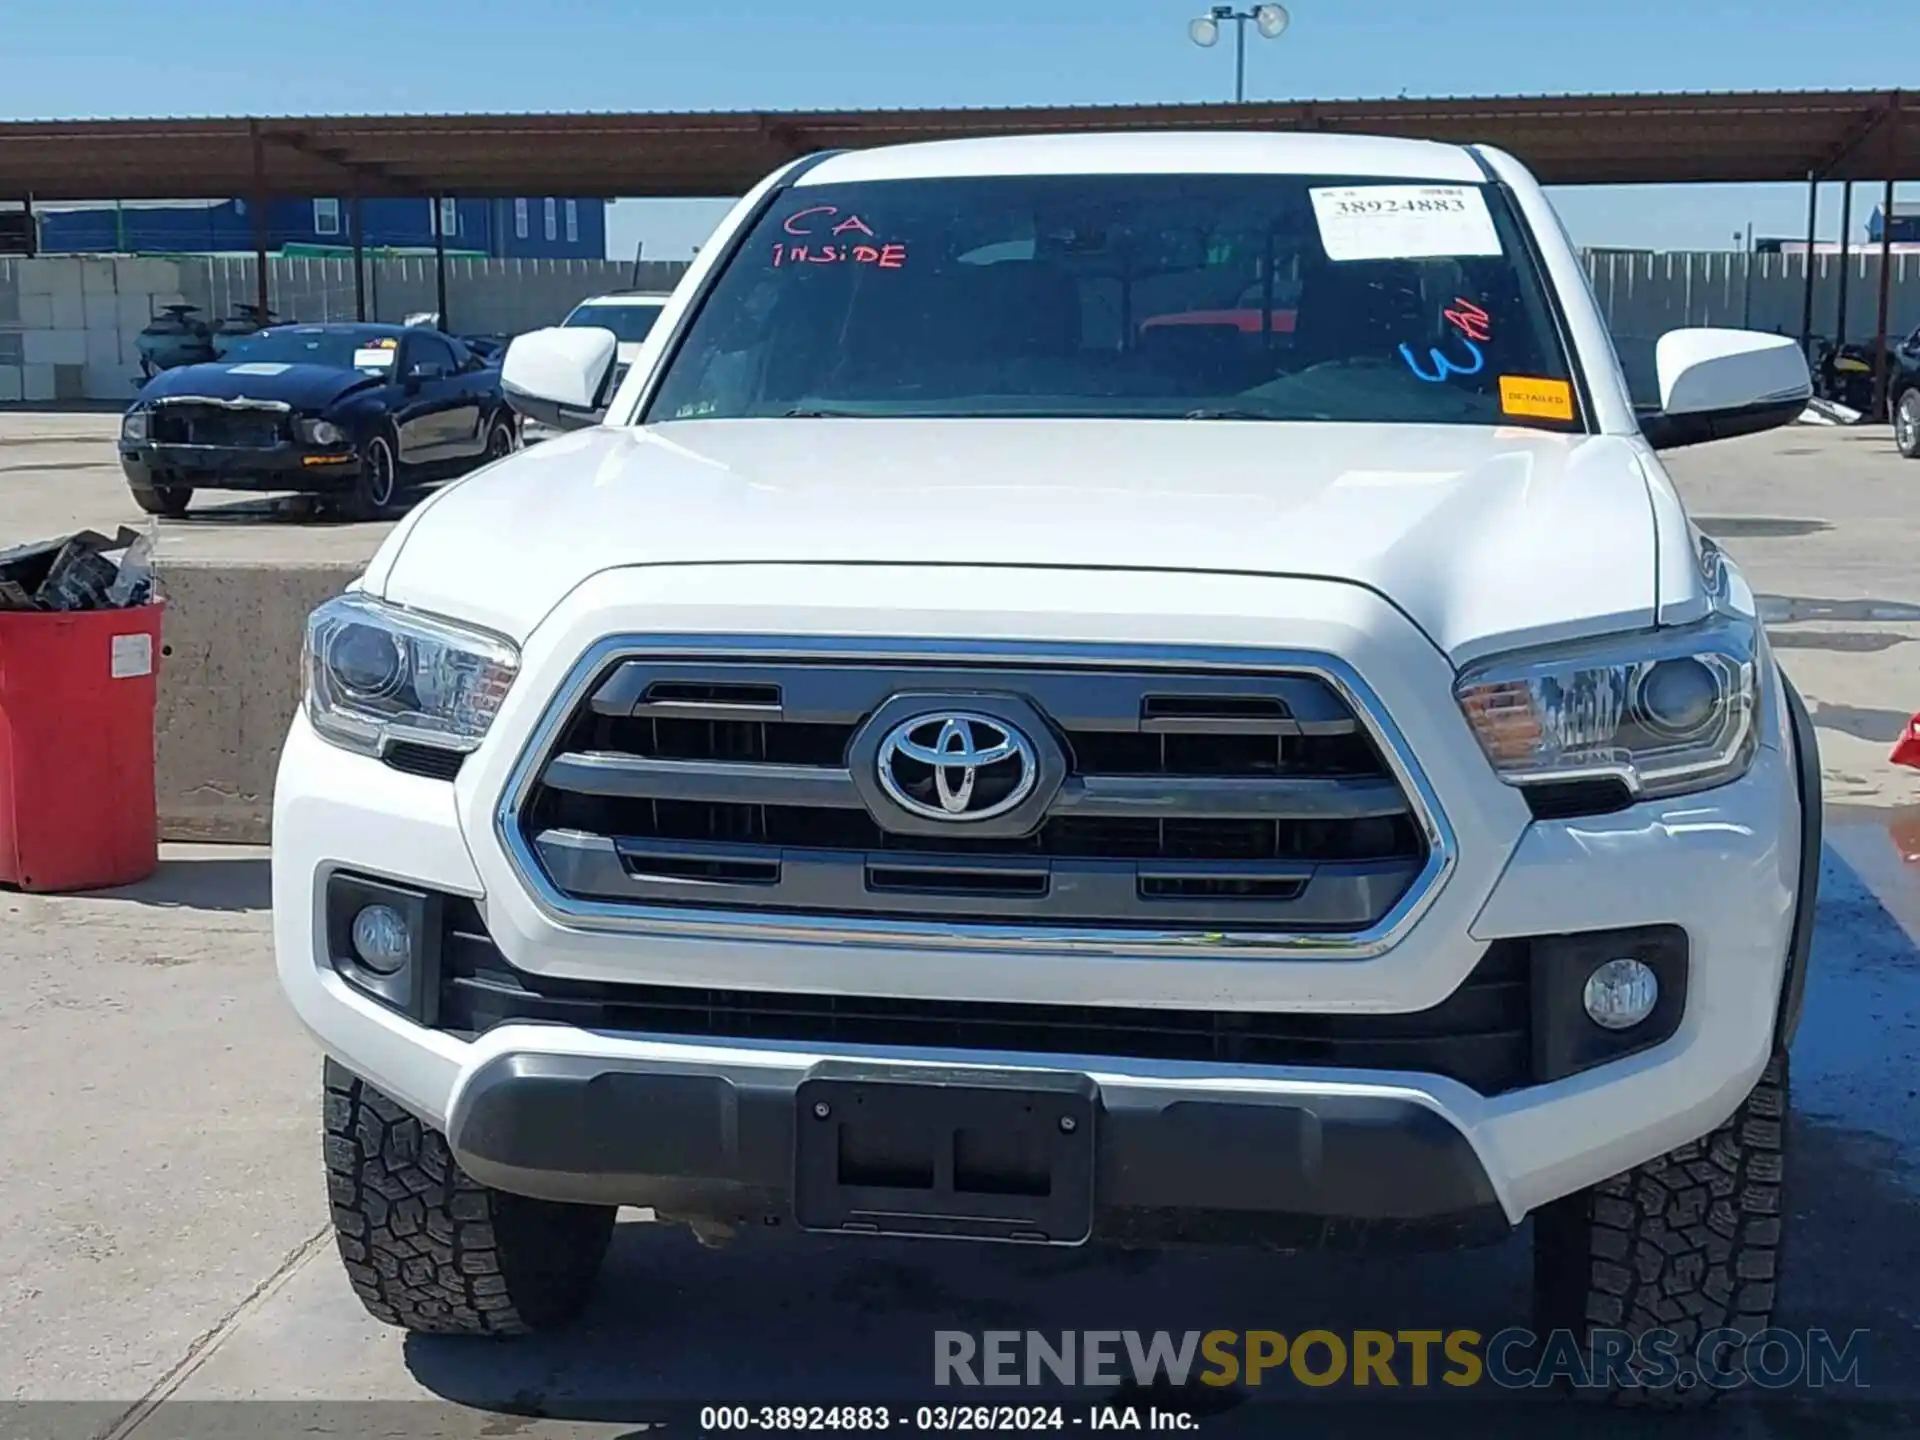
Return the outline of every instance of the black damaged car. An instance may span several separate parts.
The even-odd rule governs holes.
[[[144,386],[123,417],[118,451],[134,500],[146,512],[175,518],[185,513],[196,488],[315,493],[355,519],[381,519],[400,513],[408,487],[461,474],[518,447],[518,419],[501,395],[499,359],[483,357],[456,338],[431,329],[376,324],[277,325],[236,341],[221,361],[163,370]]]

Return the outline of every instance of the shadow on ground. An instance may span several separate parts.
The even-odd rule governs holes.
[[[233,912],[267,910],[271,905],[270,861],[266,853],[221,854],[217,850],[231,851],[238,847],[208,847],[208,853],[166,858],[152,877],[136,884],[92,893],[98,898],[123,901],[139,905]]]
[[[360,522],[349,519],[323,497],[311,494],[274,494],[237,500],[197,503],[184,515],[164,522],[170,526],[193,527],[249,526],[282,524],[343,526]],[[402,498],[409,505],[418,503],[431,493],[431,487],[406,491]]]

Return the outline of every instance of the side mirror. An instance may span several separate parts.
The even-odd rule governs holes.
[[[502,390],[510,406],[527,420],[559,429],[576,429],[597,424],[604,417],[610,383],[617,358],[618,342],[614,333],[602,327],[548,327],[516,337],[509,345],[502,368]]]
[[[1655,449],[1669,449],[1763,431],[1793,422],[1805,409],[1812,396],[1811,375],[1797,341],[1781,335],[1729,329],[1691,328],[1667,332],[1658,342],[1655,356],[1661,403],[1660,411],[1643,418],[1643,431]]]
[[[406,387],[410,390],[418,389],[425,382],[445,378],[449,372],[443,363],[432,361],[422,361],[411,367],[404,377]]]

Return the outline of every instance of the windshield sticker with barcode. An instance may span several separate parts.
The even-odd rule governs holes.
[[[1333,262],[1501,255],[1501,244],[1481,190],[1472,186],[1381,186],[1314,188],[1310,193],[1322,244]]]
[[[376,346],[356,349],[353,358],[353,368],[381,370],[391,368],[394,363],[396,354],[396,349]]]

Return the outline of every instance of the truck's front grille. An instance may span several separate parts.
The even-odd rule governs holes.
[[[452,906],[440,952],[438,1025],[469,1036],[506,1023],[546,1021],[599,1031],[730,1040],[1124,1058],[1180,1062],[1387,1071],[1444,1076],[1490,1096],[1532,1083],[1531,964],[1527,941],[1497,941],[1461,986],[1440,1005],[1416,1013],[1339,1015],[1111,1006],[989,1003],[569,981],[524,974],[506,963],[471,904]]]
[[[565,899],[600,904],[1031,925],[1350,933],[1379,925],[1428,866],[1429,833],[1369,730],[1335,686],[1310,671],[1219,670],[632,656],[611,661],[595,674],[543,753],[513,821],[548,883]],[[1037,783],[1032,797],[1000,819],[943,813],[934,770],[901,750],[887,774],[907,803],[877,778],[903,718],[926,745],[948,715],[985,717],[958,746],[1015,733],[1031,741],[1028,756],[979,769],[977,806],[1016,793],[1022,763]],[[949,802],[968,772],[947,768]]]

